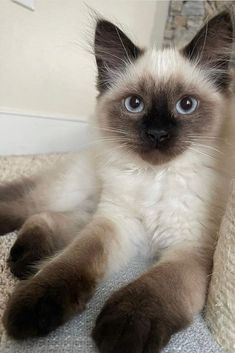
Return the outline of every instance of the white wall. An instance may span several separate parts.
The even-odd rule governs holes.
[[[31,11],[9,0],[0,0],[0,112],[15,112],[35,115],[72,117],[83,119],[93,112],[96,94],[95,85],[96,68],[93,56],[87,52],[88,45],[87,40],[92,41],[94,22],[85,3],[90,7],[96,10],[103,16],[118,23],[139,44],[145,46],[153,42],[157,45],[161,45],[165,20],[168,8],[168,1],[106,0],[88,0],[84,1],[76,0],[35,0],[35,11]],[[12,146],[1,148],[2,143],[0,140],[0,153],[21,153],[20,147]],[[2,120],[0,114],[0,129],[2,134],[8,131],[11,116],[7,114],[8,123],[6,127],[6,115]],[[17,125],[19,130],[17,132],[24,141],[25,125]],[[49,147],[48,151],[55,150]],[[31,141],[28,152],[30,152]]]

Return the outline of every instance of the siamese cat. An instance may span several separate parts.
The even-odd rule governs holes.
[[[94,42],[94,50],[98,70],[97,87],[99,92],[95,114],[92,124],[94,146],[76,156],[70,156],[63,164],[34,177],[19,180],[0,186],[0,231],[2,235],[19,228],[18,237],[10,252],[8,263],[13,274],[26,280],[19,283],[8,302],[3,321],[8,334],[17,339],[45,335],[85,308],[101,280],[116,271],[138,253],[145,250],[154,261],[152,267],[138,278],[113,294],[107,302],[98,317],[92,334],[100,353],[157,353],[167,344],[171,336],[191,323],[195,314],[201,310],[205,303],[208,281],[212,266],[213,253],[233,174],[233,153],[232,144],[234,136],[230,67],[233,39],[233,27],[231,15],[226,10],[212,18],[196,35],[188,45],[181,49],[171,48],[161,50],[139,48],[115,25],[103,19],[97,19]]]

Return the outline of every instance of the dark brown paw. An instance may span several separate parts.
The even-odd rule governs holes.
[[[3,321],[5,327],[9,335],[17,339],[23,339],[29,337],[45,335],[59,326],[66,320],[66,316],[68,309],[68,294],[63,286],[64,285],[52,286],[47,283],[39,282],[32,280],[22,282],[13,294],[8,303],[7,308],[4,314]]]
[[[30,247],[28,243],[24,244],[22,244],[16,240],[15,244],[12,246],[8,260],[8,264],[13,275],[14,275],[20,279],[25,279],[29,277],[31,275],[36,272],[36,266],[34,267],[37,261],[41,260],[41,255],[37,248],[36,250],[35,250]]]
[[[8,260],[8,264],[12,273],[17,277],[21,279],[25,279],[37,272],[36,264],[41,260],[53,253],[53,245],[50,241],[47,229],[44,229],[39,226],[29,227],[25,226],[22,230],[13,246],[11,248]]]
[[[93,338],[98,348],[101,353],[157,353],[167,344],[172,334],[184,326],[185,322],[176,322],[174,317],[171,322],[171,317],[168,318],[167,308],[155,294],[146,286],[139,286],[133,283],[115,293],[107,302],[98,317],[93,332]]]
[[[9,335],[17,339],[45,335],[62,324],[75,313],[80,312],[85,309],[86,303],[92,294],[94,289],[94,281],[89,280],[89,276],[85,274],[79,273],[78,269],[68,262],[67,256],[65,259],[59,256],[50,262],[36,275],[28,280],[20,282],[10,299],[4,314],[3,321],[5,327]]]

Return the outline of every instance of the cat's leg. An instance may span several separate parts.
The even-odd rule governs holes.
[[[30,214],[34,212],[35,207],[32,203],[27,197],[36,186],[37,180],[33,178],[22,178],[15,181],[2,184],[0,184],[0,236],[20,228]]]
[[[29,177],[23,177],[11,182],[0,184],[0,236],[20,228],[29,217],[36,214],[49,211],[54,212],[63,212],[70,211],[81,206],[81,210],[87,201],[96,203],[96,197],[99,187],[95,171],[94,165],[90,156],[90,151],[83,151],[77,156],[67,156],[66,160],[59,161],[53,166],[36,175]]]
[[[34,215],[28,218],[20,230],[16,240],[10,251],[10,254],[8,259],[8,263],[13,274],[21,279],[25,279],[34,273],[39,269],[38,262],[53,255],[55,252],[59,251],[69,244],[77,233],[81,229],[91,220],[91,213],[85,210],[79,212],[75,211],[64,213],[60,212],[46,212]]]
[[[127,261],[136,251],[135,245],[138,241],[138,235],[143,230],[138,221],[130,221],[127,216],[118,218],[116,214],[114,220],[97,215],[64,250],[43,267],[34,277],[19,284],[9,301],[4,316],[3,321],[8,333],[15,338],[24,338],[30,336],[46,334],[63,323],[72,315],[77,312],[84,310],[86,304],[93,294],[97,285],[107,272],[111,272],[119,266]]]
[[[205,301],[208,277],[210,269],[211,261],[199,254],[198,249],[183,248],[167,253],[160,262],[136,280],[113,294],[107,302],[98,317],[93,332],[93,337],[101,353],[120,353],[124,352],[143,353],[158,353],[168,342],[171,336],[191,323],[194,315],[202,309]]]
[[[0,235],[21,228],[17,239],[10,252],[9,262],[12,272],[19,277],[23,278],[30,274],[31,270],[37,270],[31,266],[34,262],[51,255],[56,251],[67,245],[71,239],[84,225],[88,223],[96,208],[99,191],[99,187],[91,157],[89,151],[83,151],[79,155],[73,156],[67,156],[65,160],[59,161],[49,169],[43,170],[40,174],[27,178],[23,178],[7,183],[0,185]]]

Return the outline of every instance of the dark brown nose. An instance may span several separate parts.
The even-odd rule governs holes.
[[[163,142],[169,139],[170,137],[170,133],[164,130],[158,129],[148,129],[145,131],[145,135],[147,139],[157,146],[158,145],[159,145]]]

